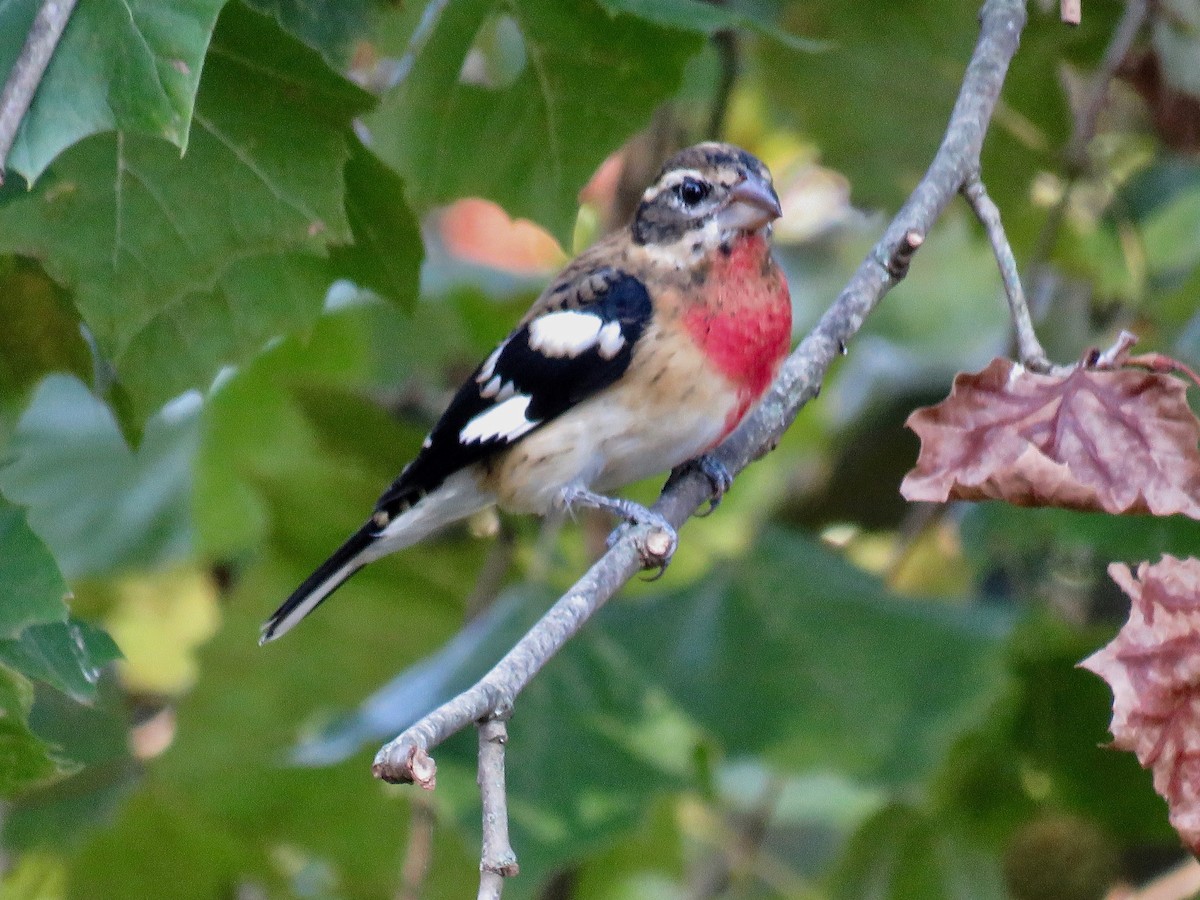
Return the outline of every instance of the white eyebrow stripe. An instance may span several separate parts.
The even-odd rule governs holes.
[[[595,346],[599,339],[600,332],[605,323],[598,315],[573,310],[545,314],[529,323],[529,347],[548,357],[568,357],[577,356]]]
[[[643,194],[643,201],[648,202],[663,192],[672,188],[681,183],[684,179],[689,178],[704,182],[708,180],[702,173],[694,169],[679,169],[668,173],[659,181],[649,186]]]
[[[479,414],[467,422],[458,435],[460,443],[467,444],[500,439],[510,443],[536,426],[539,422],[528,420],[526,413],[532,399],[529,395],[521,394],[512,397]]]

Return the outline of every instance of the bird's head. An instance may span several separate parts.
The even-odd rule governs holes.
[[[745,150],[730,144],[710,142],[683,149],[665,163],[654,183],[645,191],[632,223],[633,240],[639,245],[671,252],[679,259],[702,257],[722,246],[728,249],[740,236],[768,230],[772,222],[781,215],[779,199],[772,185],[771,175],[763,163]]]

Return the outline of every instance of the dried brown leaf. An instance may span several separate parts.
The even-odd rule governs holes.
[[[1171,823],[1194,852],[1200,852],[1200,561],[1190,558],[1182,560],[1166,555],[1158,564],[1140,563],[1136,579],[1128,567],[1117,562],[1109,566],[1108,573],[1133,601],[1128,620],[1114,640],[1080,664],[1108,682],[1115,694],[1111,727],[1115,746],[1135,753],[1142,766],[1152,770],[1155,789],[1167,800]]]
[[[1130,368],[1105,371],[1078,367],[1063,375],[1035,374],[1008,360],[996,359],[978,374],[960,373],[946,401],[915,411],[906,423],[922,439],[919,458],[900,486],[906,499],[941,502],[951,499],[1000,499],[1021,506],[1054,506],[1122,513],[1183,514],[1200,519],[1200,451],[1200,424],[1187,405],[1185,383],[1169,375]]]
[[[1130,83],[1147,105],[1157,134],[1168,147],[1184,153],[1200,153],[1200,100],[1173,85],[1165,75],[1162,64],[1157,54],[1148,51],[1140,54],[1131,54],[1121,65],[1118,75]]]

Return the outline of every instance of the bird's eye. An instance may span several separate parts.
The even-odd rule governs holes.
[[[676,192],[681,201],[687,206],[694,207],[705,199],[709,194],[711,186],[707,183],[691,177],[685,177],[676,187]]]

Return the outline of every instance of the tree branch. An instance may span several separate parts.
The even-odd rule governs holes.
[[[504,710],[491,717],[478,723],[478,779],[482,803],[482,843],[479,900],[499,900],[503,889],[504,879],[519,874],[517,859],[509,841],[505,782],[505,746],[507,742],[507,727],[508,710]]]
[[[46,68],[76,4],[76,0],[45,0],[35,17],[25,42],[0,95],[0,184],[3,183],[6,162],[20,125],[32,101]]]
[[[1004,229],[999,210],[988,194],[979,175],[975,172],[962,188],[963,195],[984,227],[1000,270],[1017,340],[1018,352],[1021,363],[1031,370],[1044,373],[1050,370],[1051,365],[1036,335],[1020,278],[1015,258]]]
[[[1026,19],[1024,0],[986,0],[981,13],[981,31],[942,142],[931,165],[886,232],[815,327],[786,360],[774,385],[749,419],[714,452],[733,475],[774,448],[801,408],[818,393],[826,371],[883,297],[902,277],[912,256],[948,204],[978,170],[982,143]],[[641,564],[636,545],[650,530],[643,525],[623,531],[620,540],[580,578],[481,680],[410,727],[378,751],[373,767],[373,775],[389,782],[410,782],[432,788],[437,770],[428,751],[462,728],[509,707],[532,678],[612,595],[639,571]],[[675,480],[653,508],[678,527],[708,499],[711,487],[706,477],[695,471]]]

